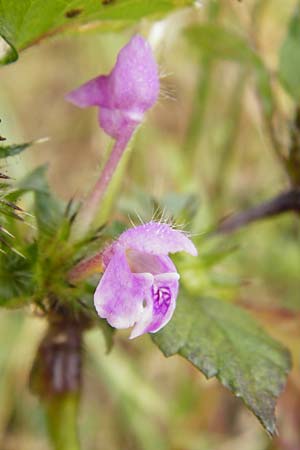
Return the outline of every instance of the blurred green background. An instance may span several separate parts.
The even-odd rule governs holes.
[[[64,100],[65,94],[85,81],[112,68],[117,53],[133,33],[138,31],[149,37],[158,54],[162,78],[161,100],[150,113],[135,140],[115,219],[125,218],[129,211],[133,221],[138,222],[138,215],[147,216],[149,194],[174,212],[181,199],[193,193],[194,204],[200,204],[192,226],[200,235],[213,226],[223,217],[270,198],[288,186],[287,179],[275,155],[262,119],[253,75],[246,64],[208,58],[190,40],[185,29],[198,23],[217,23],[245,37],[258,51],[272,73],[277,73],[279,49],[296,4],[295,0],[221,1],[207,1],[202,8],[181,10],[168,17],[160,27],[145,21],[132,28],[111,33],[89,32],[52,38],[24,51],[17,63],[0,69],[0,102],[1,132],[11,142],[21,142],[49,136],[49,142],[32,148],[17,158],[8,160],[1,170],[18,179],[29,169],[47,162],[49,166],[49,181],[53,189],[64,199],[83,196],[96,178],[109,140],[98,127],[95,109],[78,110]],[[184,360],[176,356],[166,360],[147,336],[128,342],[128,332],[118,332],[113,350],[106,358],[102,332],[95,330],[89,333],[85,345],[85,372],[80,421],[80,434],[84,449],[131,450],[266,450],[277,449],[298,450],[300,446],[300,380],[299,375],[300,327],[300,239],[299,220],[291,214],[249,226],[223,238],[203,239],[203,256],[213,248],[233,249],[216,267],[203,269],[203,278],[196,280],[204,294],[216,293],[249,309],[272,335],[287,345],[293,354],[294,367],[288,386],[279,403],[279,437],[271,441],[257,421],[242,404],[214,380],[208,381]],[[36,349],[45,329],[43,320],[24,313],[1,310],[0,318],[0,450],[49,450],[43,417],[37,399],[27,390],[27,380]],[[283,132],[292,116],[294,105],[277,82],[274,86],[282,119],[278,126]]]

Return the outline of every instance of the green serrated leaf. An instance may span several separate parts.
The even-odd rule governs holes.
[[[53,0],[49,1],[41,0],[2,0],[0,3],[0,34],[12,47],[17,49],[18,51],[29,46],[43,38],[68,29],[76,29],[79,25],[91,23],[94,27],[98,20],[105,24],[111,24],[111,29],[117,21],[117,23],[129,24],[139,20],[144,17],[156,17],[162,15],[175,8],[187,6],[192,4],[193,0],[153,0],[149,1],[133,0]],[[11,62],[7,60],[3,63]]]
[[[284,386],[290,366],[290,357],[288,351],[266,334],[263,330],[246,312],[235,306],[212,298],[194,298],[186,296],[180,299],[173,319],[164,329],[153,335],[153,340],[167,357],[178,353],[192,363],[208,378],[216,376],[220,382],[237,396],[241,398],[270,434],[274,434],[276,430],[276,424],[274,412],[276,401]]]
[[[299,81],[300,77],[300,50],[299,52],[300,44],[300,10],[298,6],[288,26],[287,34],[284,40],[280,51],[279,60],[279,77],[283,85],[289,94],[298,102],[300,98],[300,85]]]

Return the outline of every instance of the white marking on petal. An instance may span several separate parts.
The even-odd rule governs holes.
[[[160,282],[167,281],[171,279],[175,280],[179,280],[180,279],[180,275],[176,272],[172,273],[164,273],[156,275],[155,274],[154,281],[155,282],[159,281]]]

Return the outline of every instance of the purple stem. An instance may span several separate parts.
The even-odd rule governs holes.
[[[81,207],[74,227],[76,236],[81,235],[88,231],[99,209],[100,204],[106,192],[110,182],[117,168],[121,158],[126,148],[128,143],[132,136],[135,129],[135,126],[129,126],[115,142],[108,159],[105,164],[103,169],[100,174],[100,176],[91,192],[83,203]]]

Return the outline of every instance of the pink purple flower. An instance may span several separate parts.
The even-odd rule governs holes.
[[[191,240],[181,231],[174,229],[166,223],[159,223],[151,221],[151,222],[129,229],[120,235],[117,241],[107,248],[103,255],[105,270],[94,295],[94,303],[99,316],[106,319],[113,328],[126,328],[133,327],[130,338],[136,337],[148,332],[154,333],[166,325],[174,313],[179,285],[179,275],[174,264],[168,255],[175,252],[184,251],[194,256],[198,255],[197,250]]]
[[[145,112],[156,102],[159,92],[159,82],[158,69],[149,44],[139,35],[135,35],[123,49],[119,53],[115,66],[109,75],[101,75],[89,81],[82,86],[68,94],[67,99],[79,107],[100,106],[99,121],[100,125],[107,134],[117,139],[121,136],[130,134],[142,120]]]

